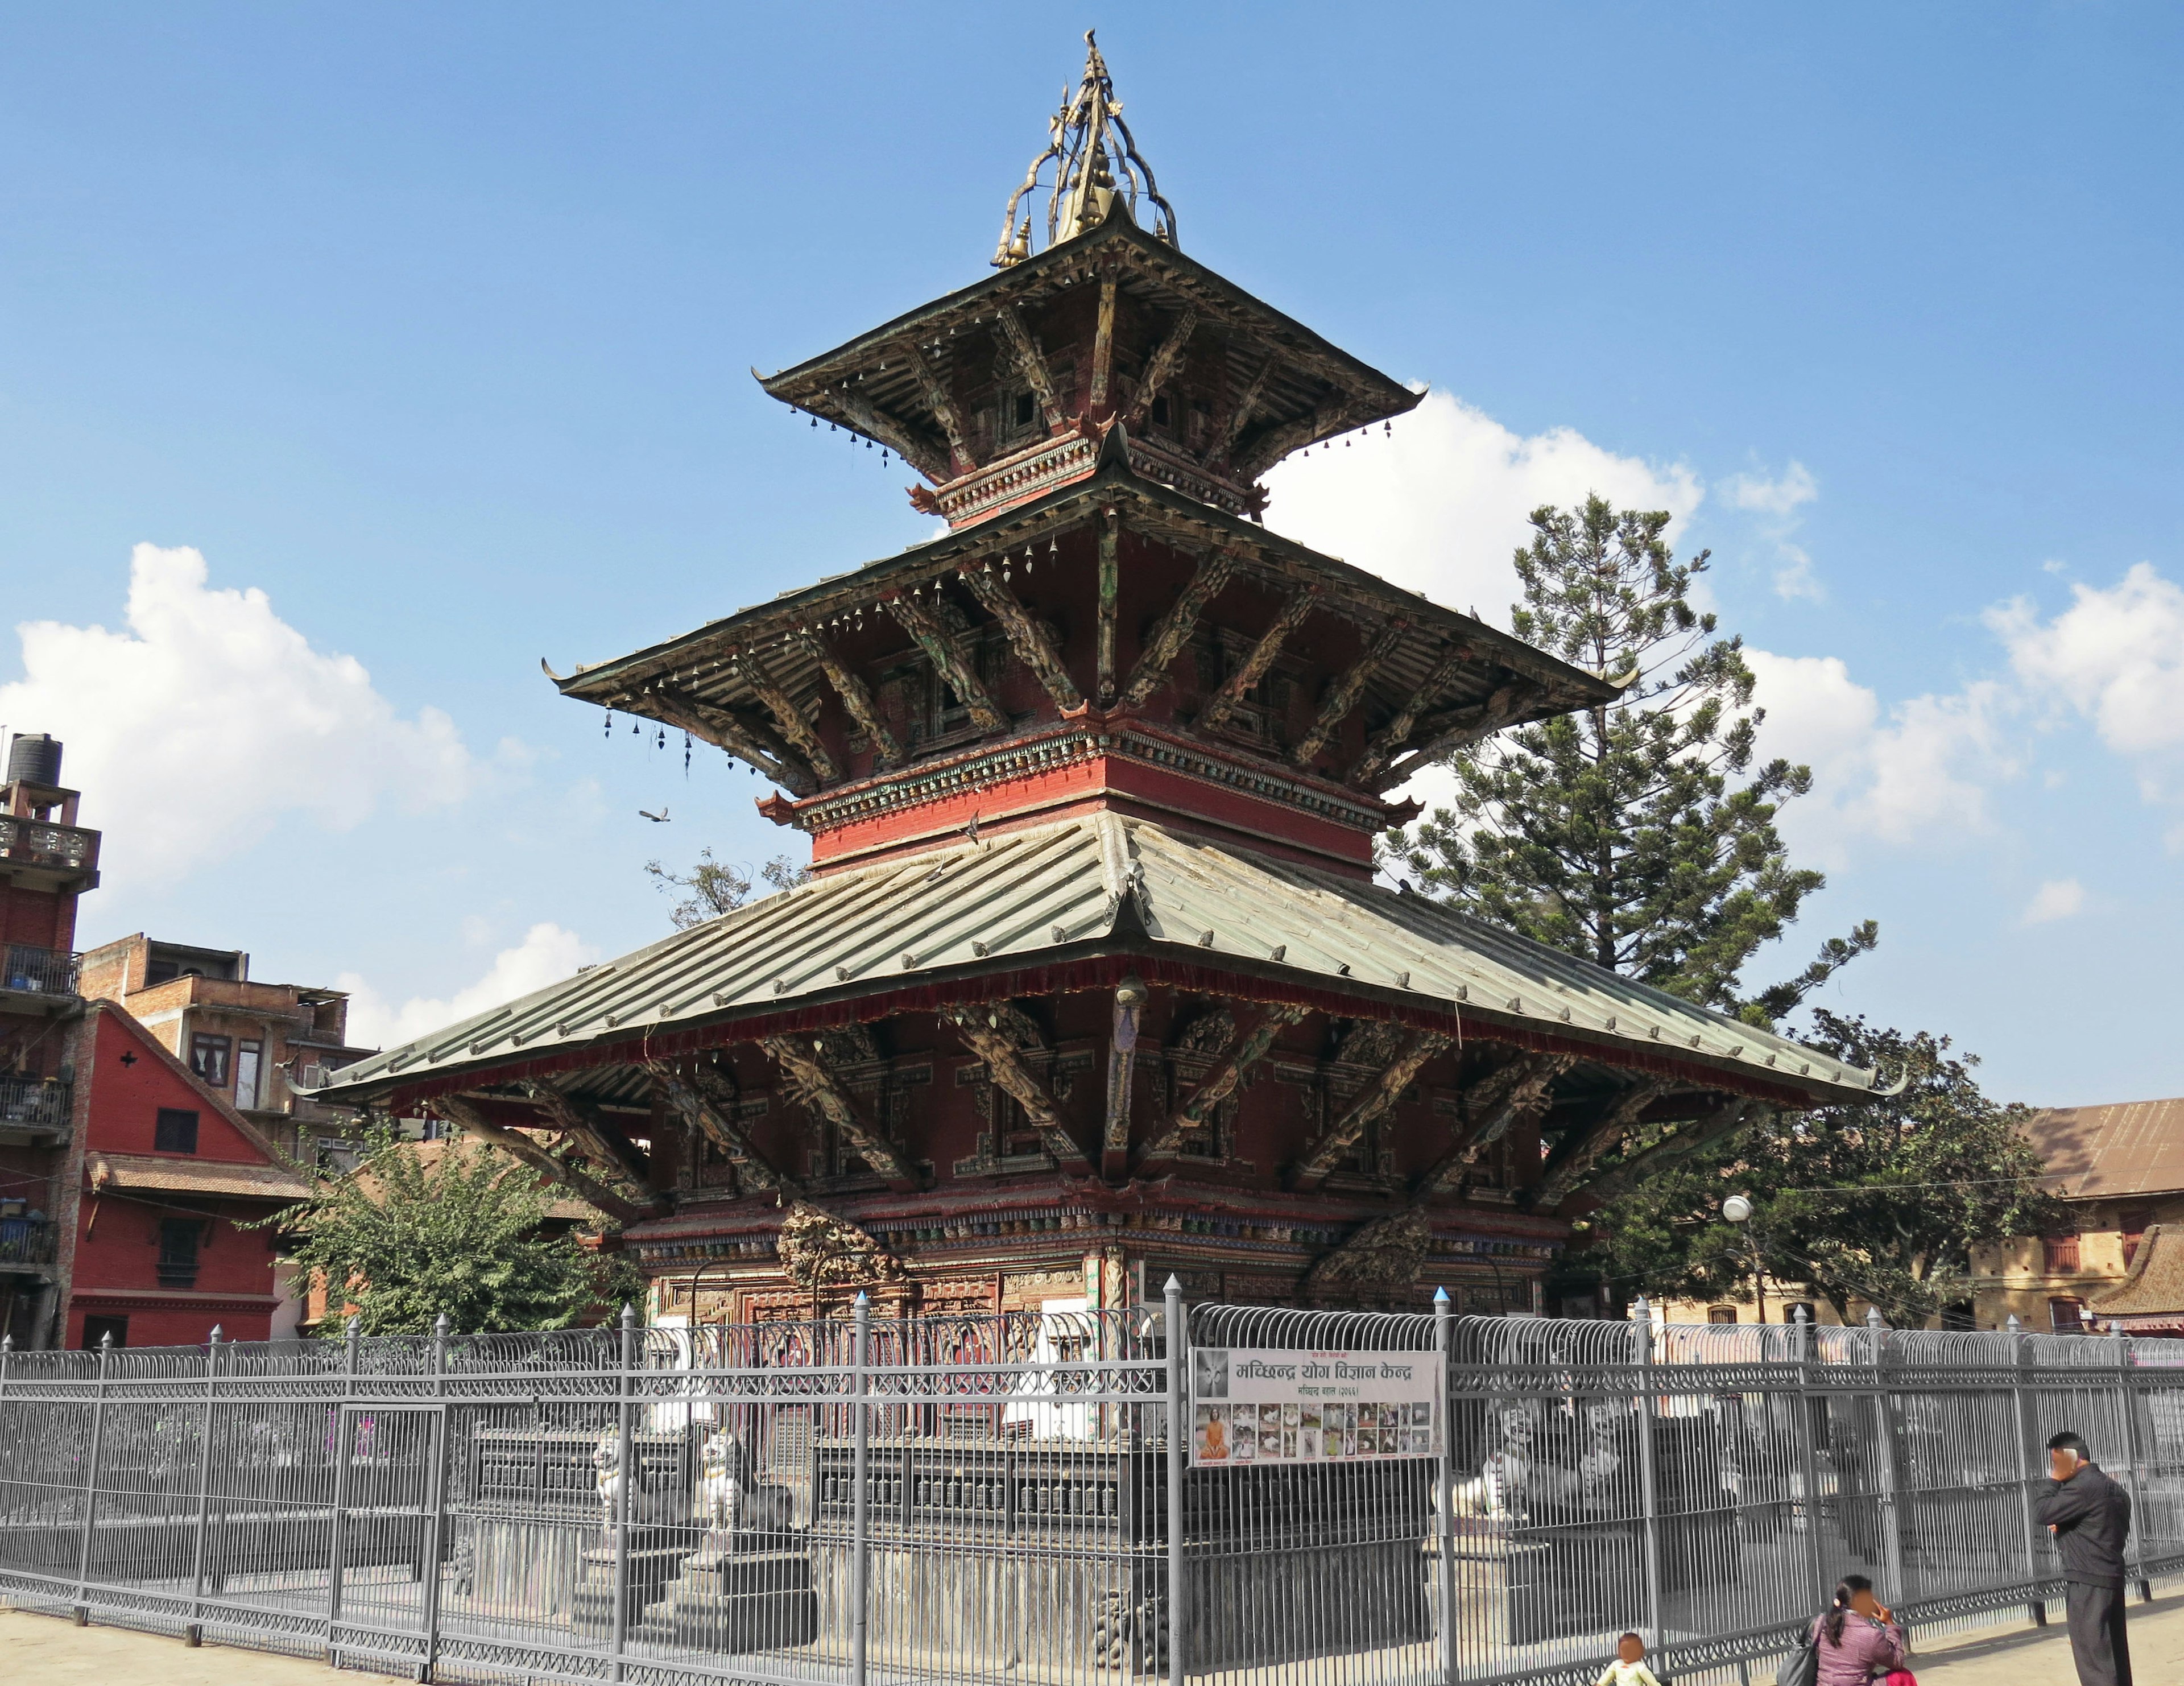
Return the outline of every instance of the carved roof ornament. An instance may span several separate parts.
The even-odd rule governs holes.
[[[1007,268],[1031,256],[1032,219],[1028,212],[1017,221],[1024,199],[1037,190],[1042,171],[1050,160],[1057,165],[1050,193],[1045,245],[1050,248],[1104,223],[1119,193],[1124,210],[1134,216],[1141,197],[1153,208],[1155,235],[1179,249],[1173,209],[1158,191],[1151,169],[1138,153],[1093,31],[1086,31],[1088,56],[1081,82],[1072,95],[1066,88],[1062,105],[1050,122],[1050,141],[1009,201],[992,265]]]

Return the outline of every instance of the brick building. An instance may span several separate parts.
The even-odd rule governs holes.
[[[5,784],[0,785],[0,1331],[24,1347],[48,1345],[63,1292],[59,1254],[73,1215],[74,1192],[64,1174],[75,1106],[76,1041],[80,1028],[74,947],[78,896],[97,885],[99,833],[78,826],[79,794],[60,785],[62,745],[47,735],[18,734],[9,744]]]
[[[250,955],[242,951],[198,947],[148,938],[141,932],[85,952],[81,967],[82,995],[117,1003],[150,1030],[167,1051],[187,1063],[195,1078],[229,1102],[286,1153],[308,1164],[321,1142],[343,1141],[346,1118],[315,1106],[299,1091],[368,1052],[347,1043],[347,994],[331,989],[256,981],[249,977]]]

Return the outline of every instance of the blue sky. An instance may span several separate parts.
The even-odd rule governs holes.
[[[12,8],[0,24],[0,619],[1,719],[63,735],[110,865],[82,920],[86,944],[134,930],[253,950],[259,975],[359,985],[370,1024],[403,1028],[663,930],[647,857],[760,859],[795,840],[755,818],[756,782],[702,752],[692,772],[556,698],[536,665],[599,660],[921,537],[900,468],[797,425],[749,382],[983,272],[1003,207],[1093,22],[1190,252],[1435,399],[1389,444],[1283,470],[1271,522],[1443,598],[1506,614],[1508,547],[1531,502],[1602,492],[1675,507],[1684,547],[1713,546],[1714,601],[1756,651],[1774,747],[1813,761],[1821,788],[1785,826],[1832,879],[1776,964],[1867,915],[1883,941],[1832,990],[1830,1005],[1954,1034],[2008,1097],[2089,1102],[2184,1091],[2172,957],[2184,938],[2184,544],[2180,544],[2180,14],[2161,6],[1174,8],[255,7]]]

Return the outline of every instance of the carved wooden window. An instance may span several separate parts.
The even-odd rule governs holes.
[[[995,444],[999,449],[1005,452],[1027,444],[1043,432],[1042,419],[1035,395],[1028,388],[1004,392],[997,406],[994,427]]]
[[[2075,1235],[2042,1237],[2044,1273],[2050,1276],[2077,1274],[2081,1267],[2079,1237]]]

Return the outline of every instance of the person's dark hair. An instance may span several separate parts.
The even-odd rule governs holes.
[[[1869,1577],[1852,1572],[1842,1577],[1835,1589],[1833,1604],[1825,1618],[1829,1643],[1840,1647],[1844,1623],[1854,1595],[1860,1591],[1871,1591],[1873,1583]]]
[[[2050,1437],[2047,1443],[2048,1451],[2068,1450],[2074,1452],[2081,1460],[2089,1462],[2092,1461],[2090,1449],[2083,1438],[2075,1431],[2067,1430],[2059,1432]]]
[[[1634,1630],[1625,1632],[1618,1636],[1618,1645],[1622,1639],[1639,1639],[1642,1644],[1642,1636]]]

